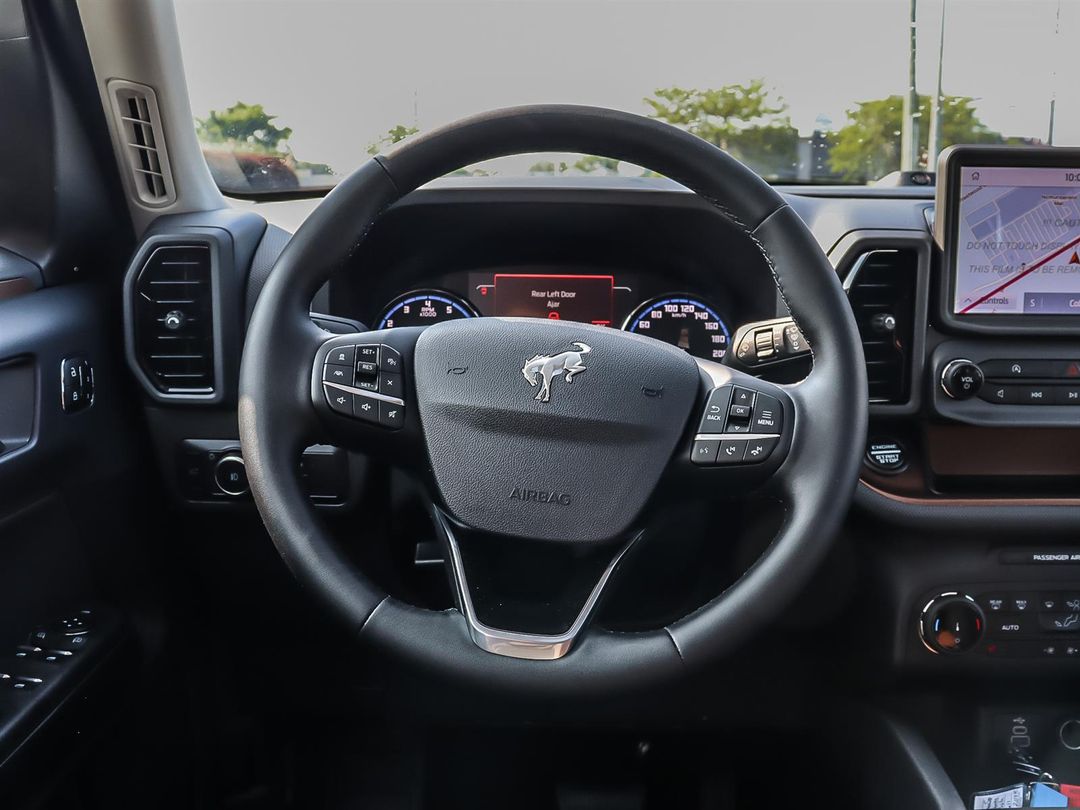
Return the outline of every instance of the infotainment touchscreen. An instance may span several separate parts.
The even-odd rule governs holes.
[[[1018,166],[961,165],[957,184],[953,188],[956,221],[953,241],[953,314],[957,316],[990,315],[1080,315],[1080,164],[1075,168]]]

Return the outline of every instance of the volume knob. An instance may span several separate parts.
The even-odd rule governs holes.
[[[941,386],[943,390],[950,398],[960,400],[968,399],[975,396],[979,391],[984,381],[984,375],[979,366],[967,359],[954,359],[945,366],[941,374]]]

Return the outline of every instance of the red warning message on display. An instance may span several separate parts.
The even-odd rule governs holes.
[[[572,321],[605,326],[612,326],[614,276],[607,275],[499,274],[494,275],[494,308],[496,316],[511,317],[533,317]]]

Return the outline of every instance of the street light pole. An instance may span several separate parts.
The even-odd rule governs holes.
[[[918,113],[919,109],[916,87],[916,53],[917,49],[916,28],[916,10],[917,0],[910,0],[909,47],[909,68],[908,87],[903,99],[901,137],[901,171],[913,171],[918,158],[919,144]]]
[[[946,0],[941,0],[942,4],[940,26],[940,33],[936,92],[932,101],[932,111],[928,141],[928,152],[927,169],[935,170],[937,158],[942,146],[942,130],[943,106],[944,98],[942,88],[943,60],[945,35]]]

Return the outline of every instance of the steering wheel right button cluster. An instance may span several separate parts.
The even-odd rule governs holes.
[[[777,397],[741,386],[725,385],[710,391],[691,452],[691,461],[702,466],[762,463],[770,456],[778,443],[783,430],[784,418],[783,405]]]

